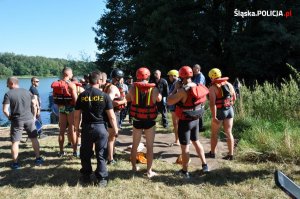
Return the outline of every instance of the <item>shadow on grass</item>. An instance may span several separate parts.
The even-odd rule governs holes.
[[[185,184],[191,184],[195,185],[206,184],[210,184],[216,186],[216,187],[221,186],[232,184],[237,184],[253,178],[258,178],[262,179],[267,178],[274,173],[272,172],[274,171],[266,170],[257,170],[244,172],[240,171],[233,171],[232,169],[228,168],[220,168],[222,169],[217,169],[209,173],[204,175],[198,170],[190,173],[191,177],[190,179],[185,179],[179,176],[174,173],[174,171],[164,171],[161,173],[169,174],[173,172],[174,174],[175,175],[164,175],[151,178],[153,182],[161,182],[167,185],[168,186],[177,186]]]
[[[40,185],[59,186],[66,184],[69,186],[76,186],[80,175],[79,171],[71,168],[58,167],[52,168],[48,168],[44,167],[31,167],[21,168],[17,170],[7,170],[0,173],[2,180],[1,178],[0,186],[4,186],[7,185],[12,186],[18,188],[31,188],[36,185]]]

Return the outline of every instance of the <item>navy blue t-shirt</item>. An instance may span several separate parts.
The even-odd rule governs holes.
[[[106,110],[113,109],[112,101],[110,97],[105,93],[96,88],[90,87],[79,95],[76,104],[75,109],[77,110],[81,110],[82,112],[82,124],[101,123],[105,123],[106,121]]]

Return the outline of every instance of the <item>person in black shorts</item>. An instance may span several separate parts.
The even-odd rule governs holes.
[[[150,76],[150,72],[147,68],[144,67],[137,69],[136,74],[137,82],[134,83],[126,97],[127,101],[131,103],[130,114],[133,119],[133,142],[131,151],[131,155],[132,171],[138,171],[139,169],[136,165],[136,161],[137,149],[140,142],[142,133],[144,132],[146,137],[147,159],[147,176],[150,178],[156,175],[156,173],[152,171],[153,153],[153,144],[155,136],[155,130],[154,128],[156,123],[155,120],[158,113],[156,103],[157,102],[161,101],[162,97],[154,83],[150,84],[148,83]]]
[[[208,172],[208,166],[207,166],[203,147],[199,140],[198,134],[199,130],[199,119],[194,119],[186,117],[183,113],[185,107],[189,106],[190,109],[193,109],[193,100],[191,96],[187,92],[185,88],[188,87],[193,87],[197,85],[191,81],[192,76],[193,78],[193,73],[192,69],[188,66],[182,66],[179,71],[179,76],[182,81],[178,82],[175,87],[176,92],[168,96],[167,103],[168,105],[172,105],[176,104],[175,113],[179,119],[178,126],[178,134],[182,152],[182,168],[179,172],[179,174],[189,179],[188,167],[189,159],[189,145],[191,140],[202,163],[202,172]]]
[[[212,114],[211,129],[211,151],[205,154],[207,158],[215,158],[217,144],[218,142],[218,137],[219,129],[223,123],[223,127],[227,140],[228,150],[228,154],[221,159],[228,160],[233,160],[234,144],[234,138],[232,132],[234,114],[233,105],[236,99],[236,94],[233,85],[226,81],[230,78],[226,77],[222,77],[221,71],[217,68],[214,68],[209,71],[209,76],[212,82],[212,83],[209,89],[209,93],[210,109]]]
[[[35,164],[40,165],[44,163],[43,159],[40,155],[39,143],[37,139],[38,134],[35,126],[34,119],[36,115],[38,103],[32,94],[27,90],[19,87],[19,80],[15,77],[11,77],[7,79],[7,86],[10,90],[4,95],[3,106],[3,112],[6,117],[11,121],[11,126],[10,133],[12,145],[11,150],[13,162],[11,166],[12,169],[18,169],[19,167],[18,160],[19,144],[22,137],[22,132],[24,128],[27,133],[29,138],[31,139],[33,148],[36,156]]]
[[[118,134],[118,129],[115,115],[113,109],[112,101],[110,97],[99,89],[102,82],[101,78],[101,74],[98,72],[92,72],[89,77],[89,81],[91,86],[79,95],[76,103],[74,119],[75,130],[78,134],[80,129],[81,114],[82,116],[82,122],[81,143],[80,154],[81,164],[82,168],[80,170],[82,178],[85,183],[90,181],[90,177],[92,170],[91,159],[93,155],[93,144],[95,144],[95,150],[97,162],[97,167],[95,171],[95,175],[98,181],[98,185],[103,187],[107,185],[108,181],[108,174],[106,162],[107,153],[108,133],[105,127],[105,117],[107,116],[112,127],[115,136],[119,135]]]

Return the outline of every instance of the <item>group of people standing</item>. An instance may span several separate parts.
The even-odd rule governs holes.
[[[124,86],[124,72],[119,69],[113,69],[110,75],[111,81],[107,81],[107,74],[99,71],[92,72],[82,83],[71,81],[73,74],[71,68],[64,68],[62,72],[62,79],[52,84],[54,103],[58,104],[59,114],[59,126],[60,130],[58,139],[60,151],[58,156],[64,156],[64,139],[66,128],[71,139],[73,150],[73,155],[81,159],[81,171],[83,181],[89,182],[92,171],[91,158],[95,152],[98,166],[94,172],[100,186],[106,186],[108,181],[107,164],[115,164],[114,147],[125,113],[129,111],[129,120],[133,127],[131,157],[132,170],[136,172],[140,169],[136,164],[137,149],[143,132],[146,138],[147,160],[147,170],[146,175],[150,178],[158,174],[152,170],[153,154],[153,145],[155,137],[155,128],[158,112],[162,113],[162,122],[164,127],[168,127],[167,110],[171,111],[175,137],[174,145],[180,145],[182,153],[182,168],[178,173],[188,178],[189,146],[191,140],[202,163],[202,171],[205,173],[209,171],[205,158],[215,158],[218,130],[223,122],[229,150],[229,154],[223,159],[233,160],[233,137],[231,132],[234,114],[232,106],[235,100],[235,92],[232,85],[222,75],[220,70],[215,68],[208,73],[212,83],[209,90],[205,87],[205,78],[201,71],[200,65],[196,64],[193,68],[186,66],[181,67],[178,71],[174,69],[168,72],[169,82],[162,78],[159,70],[154,71],[154,80],[150,80],[151,74],[148,68],[142,67],[136,71],[136,81],[130,76],[127,81],[128,87]],[[30,138],[37,144],[33,145],[34,149],[38,146],[34,126],[31,125],[36,117],[36,110],[31,111],[31,107],[38,107],[38,101],[29,93],[24,94],[25,90],[18,88],[15,76],[6,80],[10,91],[4,95],[3,110],[5,114],[12,122],[11,131],[12,149],[18,145],[21,131],[24,127]],[[196,117],[185,117],[185,112],[190,110],[194,111],[199,108],[204,110],[204,100],[197,104],[191,94],[191,89],[203,84],[201,92],[206,100],[206,95],[209,91],[209,102],[212,113],[211,132],[211,151],[206,154],[199,140],[199,131],[203,130],[203,111],[201,115]],[[23,104],[26,109],[28,118],[22,118],[19,104]],[[30,103],[24,104],[24,96],[30,99]],[[36,149],[36,161],[41,159]],[[13,161],[17,160],[13,152]],[[11,112],[7,111],[10,104]],[[30,125],[26,123],[30,120]],[[16,126],[13,121],[17,122]]]

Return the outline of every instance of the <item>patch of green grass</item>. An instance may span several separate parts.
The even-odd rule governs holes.
[[[242,138],[238,146],[238,155],[241,160],[254,161],[264,161],[269,160],[277,162],[289,162],[300,163],[300,151],[299,144],[300,146],[299,128],[294,127],[288,123],[284,123],[285,127],[282,126],[282,123],[274,123],[270,124],[267,122],[263,123],[257,121],[256,126],[251,128],[251,130],[247,131],[243,134]]]
[[[40,167],[33,166],[33,154],[30,143],[26,144],[22,143],[20,149],[20,161],[22,168],[14,171],[9,168],[10,161],[10,141],[3,135],[0,136],[2,140],[0,144],[2,155],[0,161],[0,184],[1,198],[99,198],[103,197],[108,198],[288,198],[279,188],[274,185],[273,172],[277,169],[283,170],[290,177],[298,183],[300,182],[300,167],[295,165],[277,164],[268,162],[261,164],[246,163],[246,164],[235,161],[225,161],[220,164],[218,168],[205,175],[201,175],[199,169],[191,167],[190,170],[192,178],[188,180],[184,179],[174,174],[180,169],[179,165],[168,163],[160,159],[154,161],[154,170],[160,175],[151,179],[145,178],[146,165],[141,165],[141,171],[136,173],[132,173],[128,154],[118,152],[117,156],[118,160],[117,164],[108,167],[110,175],[109,185],[105,188],[100,188],[91,184],[85,187],[79,181],[80,176],[79,169],[81,168],[79,159],[71,156],[72,150],[67,148],[68,156],[63,158],[55,157],[58,150],[57,135],[58,131],[54,130],[48,137],[40,140],[42,154],[46,160],[45,164]],[[96,161],[93,159],[93,166],[95,170]]]

